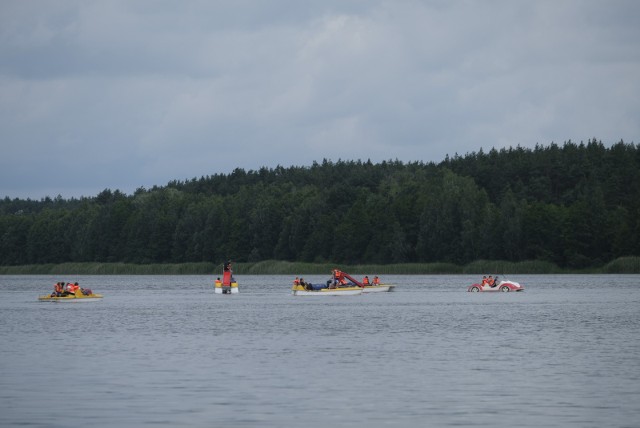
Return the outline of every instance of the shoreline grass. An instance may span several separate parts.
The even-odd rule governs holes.
[[[530,261],[514,262],[495,260],[478,260],[463,266],[450,263],[411,263],[378,265],[374,264],[363,264],[349,265],[329,263],[311,263],[270,260],[253,263],[234,263],[234,274],[239,275],[300,275],[329,274],[335,267],[355,275],[366,274],[397,274],[429,275],[460,274],[630,274],[640,274],[640,257],[635,256],[617,258],[603,266],[577,270],[573,269],[563,269],[552,263],[544,261]],[[0,275],[62,275],[66,274],[101,275],[214,275],[221,273],[222,265],[211,262],[168,264],[153,264],[103,263],[88,262],[86,263],[72,263],[8,266],[0,266]]]

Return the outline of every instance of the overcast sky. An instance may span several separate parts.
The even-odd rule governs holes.
[[[0,196],[25,198],[93,196],[107,188],[131,194],[138,188],[240,169],[313,164],[313,160],[363,160],[442,161],[445,156],[519,145],[528,147],[597,138],[608,146],[623,139],[626,143],[640,143],[640,1],[596,0],[475,1],[331,0],[310,1],[290,0],[148,0],[58,0],[54,1],[0,0]]]

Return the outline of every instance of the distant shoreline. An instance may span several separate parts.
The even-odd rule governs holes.
[[[424,275],[453,274],[628,274],[640,274],[640,256],[630,256],[616,259],[602,266],[579,269],[563,269],[552,263],[544,261],[526,261],[518,262],[479,260],[463,266],[450,263],[411,263],[378,265],[374,264],[363,264],[349,265],[333,263],[307,263],[270,260],[252,263],[248,262],[234,263],[233,268],[236,275],[296,275],[329,274],[335,267],[353,274],[420,274]],[[157,264],[104,263],[88,262],[86,263],[69,263],[13,266],[0,266],[0,275],[56,275],[61,274],[94,275],[215,275],[221,272],[221,264],[203,262],[197,263]]]

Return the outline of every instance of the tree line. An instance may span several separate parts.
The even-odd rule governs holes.
[[[441,163],[386,161],[375,164],[369,161],[324,161],[307,166],[278,167],[246,171],[237,167],[231,174],[217,174],[145,189],[140,188],[130,195],[108,189],[91,198],[0,199],[0,265],[13,265],[79,262],[167,263],[276,260],[354,264],[377,263],[445,262],[463,264],[476,260],[545,260],[567,268],[598,266],[621,256],[640,255],[640,146],[620,142],[607,147],[594,138],[586,143],[567,142],[529,149],[520,147],[448,156]]]

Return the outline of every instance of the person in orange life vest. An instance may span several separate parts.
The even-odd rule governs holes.
[[[293,282],[294,287],[295,286],[300,285],[300,279],[297,277],[296,277]]]
[[[488,281],[488,285],[493,288],[494,286],[495,288],[495,282],[492,276],[490,275],[489,274]]]
[[[362,281],[363,285],[367,286],[370,285],[369,279],[368,276],[365,276]]]
[[[373,285],[380,285],[380,281],[378,277],[379,276],[375,276],[373,280]]]
[[[488,280],[486,276],[487,275],[484,275],[482,280],[481,285],[482,286],[488,285]]]
[[[54,296],[59,297],[63,295],[64,291],[63,283],[59,282],[57,282],[54,286],[54,291],[51,296],[54,297]]]
[[[222,286],[222,283],[219,277],[215,280],[215,286],[218,287],[218,288]]]
[[[332,270],[332,276],[331,280],[327,281],[327,285],[332,289],[336,288],[338,283],[337,274],[337,269],[333,269],[335,270]]]

